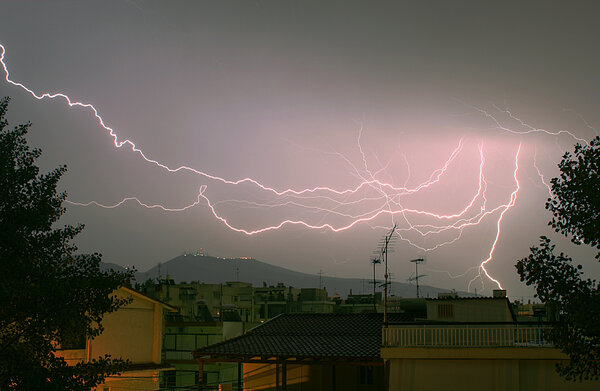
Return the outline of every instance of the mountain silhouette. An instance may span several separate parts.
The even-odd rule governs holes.
[[[144,272],[135,272],[136,282],[142,283],[148,279],[167,278],[172,279],[176,283],[197,281],[203,283],[217,284],[232,281],[239,281],[248,282],[257,287],[261,287],[265,284],[271,286],[280,283],[297,288],[314,288],[325,287],[330,297],[336,293],[345,298],[351,292],[355,294],[367,294],[372,293],[372,278],[344,278],[298,272],[249,258],[223,258],[201,255],[185,254],[159,264]],[[414,284],[391,282],[390,287],[391,295],[406,297],[415,297],[417,292]],[[421,297],[437,297],[437,292],[449,292],[449,290],[420,284]],[[103,267],[123,270],[125,269],[117,265],[104,263]],[[474,296],[466,292],[458,292],[462,296]],[[382,287],[378,286],[377,290],[382,291]],[[383,282],[379,279],[378,285]]]

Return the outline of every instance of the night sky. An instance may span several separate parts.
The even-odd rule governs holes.
[[[557,174],[556,165],[577,140],[589,140],[598,135],[600,91],[598,6],[593,2],[521,2],[441,1],[435,2],[271,1],[128,1],[3,1],[0,7],[0,38],[11,79],[39,93],[65,93],[75,101],[93,104],[120,141],[130,140],[150,159],[170,168],[189,167],[208,175],[182,169],[174,173],[147,161],[128,144],[116,149],[113,139],[86,108],[69,108],[64,99],[40,100],[2,79],[0,95],[12,97],[7,119],[14,125],[31,120],[30,144],[44,150],[39,163],[44,171],[66,163],[69,169],[59,186],[68,192],[68,211],[60,223],[84,223],[86,228],[76,241],[81,251],[103,253],[104,260],[144,270],[176,256],[203,248],[210,255],[226,257],[247,256],[291,269],[328,276],[370,278],[372,252],[395,221],[401,232],[389,262],[395,281],[406,281],[414,270],[409,260],[425,255],[423,283],[462,290],[488,293],[497,286],[488,277],[477,278],[480,263],[488,258],[500,227],[496,248],[486,269],[514,297],[531,297],[532,291],[519,282],[514,265],[544,233],[555,239],[595,277],[600,271],[592,250],[572,245],[546,227],[551,215],[543,208],[549,192],[544,183]],[[179,211],[143,207],[133,199],[108,209],[89,202],[111,207],[130,196],[147,205],[158,205]],[[251,232],[283,224],[281,228],[251,235],[235,230]]]

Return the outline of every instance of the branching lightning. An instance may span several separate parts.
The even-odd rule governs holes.
[[[519,163],[518,159],[521,145],[520,143],[515,158],[515,167],[514,172],[515,190],[511,193],[509,202],[504,206],[497,221],[497,232],[489,253],[489,256],[479,265],[479,274],[473,279],[469,283],[468,289],[470,290],[471,284],[478,278],[482,279],[482,273],[497,285],[499,289],[503,289],[501,283],[490,275],[485,266],[493,259],[493,255],[499,240],[501,232],[501,223],[507,211],[515,205],[520,187],[520,184],[518,178]]]
[[[541,183],[544,185],[547,190],[550,197],[552,196],[552,189],[550,185],[546,180],[545,176],[541,171],[537,163],[537,147],[536,147],[533,160],[533,164],[535,168]]]
[[[521,131],[509,128],[501,124],[499,120],[491,113],[481,108],[474,106],[471,107],[489,119],[495,124],[497,129],[509,133],[520,135],[524,135],[536,133],[553,136],[559,136],[566,135],[580,143],[587,145],[589,145],[588,141],[575,135],[575,134],[569,131],[565,130],[553,131],[534,127],[517,117],[508,109],[503,109],[493,104],[494,109],[501,113],[505,114],[508,118],[516,122],[520,126],[525,129]]]
[[[412,187],[408,186],[411,175],[411,167],[408,159],[403,156],[407,169],[407,175],[401,187],[380,179],[389,168],[390,163],[382,165],[376,157],[380,168],[373,170],[370,166],[361,142],[364,128],[361,124],[356,141],[362,164],[357,165],[349,158],[340,153],[334,152],[349,168],[357,183],[347,188],[335,188],[327,186],[317,186],[300,189],[289,188],[283,189],[263,184],[253,178],[228,179],[188,166],[170,167],[148,156],[130,139],[121,140],[116,131],[108,125],[94,105],[74,100],[64,93],[38,93],[24,84],[12,80],[5,62],[5,47],[0,44],[0,62],[5,73],[6,82],[25,91],[37,100],[52,99],[63,99],[68,106],[89,110],[101,128],[111,137],[116,148],[126,147],[146,161],[170,173],[190,172],[199,176],[206,182],[200,186],[194,201],[183,207],[170,207],[159,204],[149,204],[136,197],[127,197],[113,204],[107,204],[96,201],[81,202],[67,201],[71,205],[84,207],[93,206],[109,209],[117,208],[129,203],[136,203],[144,208],[161,210],[167,212],[182,212],[201,205],[206,206],[214,218],[233,231],[247,235],[254,235],[280,229],[286,226],[300,226],[308,229],[341,232],[363,224],[376,228],[389,228],[381,218],[390,218],[392,224],[399,223],[397,234],[401,240],[423,252],[429,252],[460,240],[465,230],[477,226],[486,218],[495,218],[496,231],[487,258],[458,276],[446,272],[450,278],[464,277],[475,271],[475,276],[468,282],[468,288],[479,279],[483,283],[485,277],[501,289],[501,282],[491,276],[486,267],[491,263],[500,238],[503,219],[515,205],[521,187],[518,176],[521,142],[514,153],[513,188],[504,203],[493,205],[488,196],[489,187],[486,178],[486,163],[485,144],[479,143],[476,153],[479,161],[479,170],[473,191],[456,210],[443,213],[435,210],[435,204],[428,209],[411,207],[408,198],[434,189],[439,183],[452,181],[446,175],[460,156],[474,152],[465,147],[465,139],[461,138],[441,166],[431,172],[427,179]],[[291,208],[313,214],[318,218],[281,218],[275,223],[252,228],[238,224],[224,210],[233,205],[261,210],[284,210]],[[587,144],[585,140],[568,131],[550,131],[530,126],[508,110],[493,106],[499,113],[516,122],[522,130],[514,130],[503,125],[492,113],[480,108],[473,108],[493,123],[498,130],[520,136],[533,133],[545,134],[553,137],[567,135],[579,142]],[[211,200],[207,194],[210,181],[233,187],[249,184],[257,191],[272,197],[272,201],[262,202],[246,199]],[[537,150],[533,162],[542,183],[551,190],[537,164]]]

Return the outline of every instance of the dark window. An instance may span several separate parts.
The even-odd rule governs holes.
[[[438,304],[438,317],[441,318],[450,319],[454,318],[453,305],[454,304]]]
[[[176,387],[176,383],[177,375],[176,371],[164,371],[163,384],[164,387]]]
[[[369,384],[373,384],[373,373],[374,369],[373,367],[365,366],[360,366],[359,373],[359,383],[364,385]]]

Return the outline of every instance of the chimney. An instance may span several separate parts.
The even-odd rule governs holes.
[[[506,298],[506,290],[493,290],[493,298]]]

